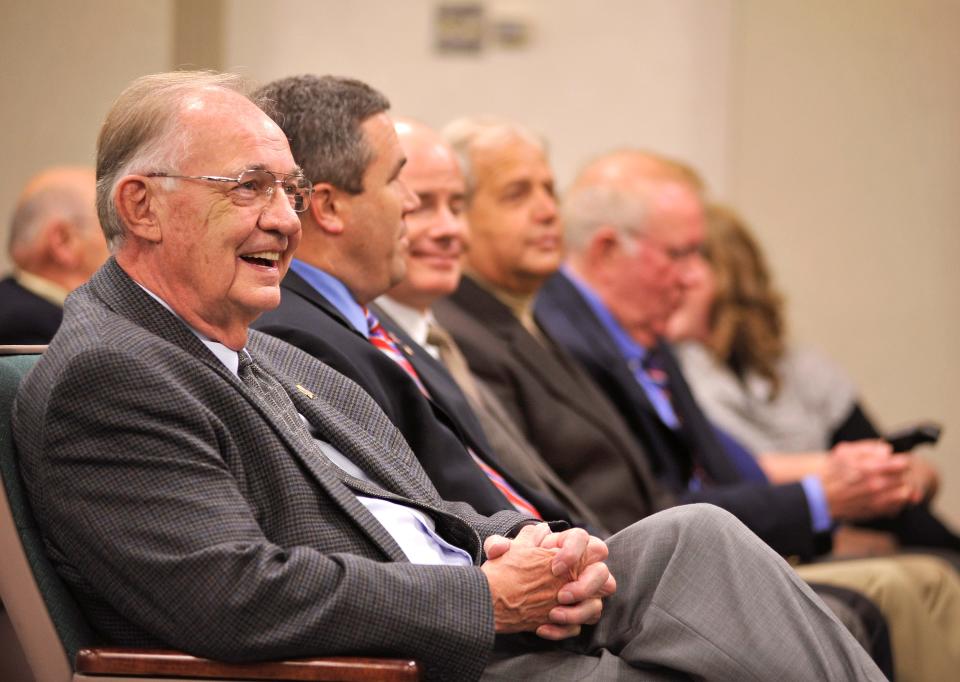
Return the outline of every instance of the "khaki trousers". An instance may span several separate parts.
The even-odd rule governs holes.
[[[935,682],[957,678],[960,673],[960,579],[953,567],[942,559],[919,554],[830,562],[798,566],[796,571],[804,580],[839,586],[857,591],[873,601],[887,619],[893,651],[895,675],[898,682]]]

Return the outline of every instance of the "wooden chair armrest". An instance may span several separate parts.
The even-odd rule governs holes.
[[[219,678],[253,680],[345,682],[393,681],[400,682],[421,680],[420,664],[413,660],[339,657],[299,659],[282,661],[235,664],[219,662],[195,657],[177,651],[127,648],[82,648],[76,655],[76,672],[91,675],[119,675],[164,677]]]
[[[42,354],[48,346],[46,345],[0,345],[0,355],[9,355]]]

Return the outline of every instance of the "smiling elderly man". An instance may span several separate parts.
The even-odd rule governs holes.
[[[880,673],[851,638],[777,557],[725,513],[707,508],[670,511],[642,522],[643,542],[623,548],[617,535],[609,540],[609,567],[624,578],[617,593],[607,565],[607,546],[579,530],[557,532],[514,510],[483,517],[465,505],[441,501],[396,428],[357,385],[284,342],[247,329],[256,315],[277,305],[283,278],[301,233],[297,214],[311,205],[311,185],[299,172],[282,131],[224,76],[182,73],[141,77],[120,96],[105,122],[98,146],[98,210],[115,257],[67,300],[63,327],[18,394],[14,427],[28,493],[49,555],[95,628],[111,642],[143,646],[170,645],[213,659],[242,660],[332,654],[394,654],[421,659],[430,679],[476,679],[480,677],[676,679],[678,673],[726,680],[804,675],[818,679],[881,679]],[[736,620],[715,615],[750,605]]]

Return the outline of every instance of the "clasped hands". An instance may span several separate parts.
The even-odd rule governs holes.
[[[841,520],[863,519],[896,514],[904,505],[920,503],[936,489],[936,471],[929,465],[911,455],[894,455],[888,443],[876,440],[864,440],[837,444],[825,460],[820,475],[832,517]]]
[[[542,523],[523,527],[513,540],[499,536],[489,536],[483,545],[488,560],[480,567],[489,583],[494,609],[495,629],[497,633],[513,633],[531,631],[546,639],[558,640],[578,635],[583,624],[596,624],[602,612],[602,598],[615,593],[616,582],[605,563],[608,553],[606,543],[581,529],[573,529],[557,533],[551,531],[548,525]]]

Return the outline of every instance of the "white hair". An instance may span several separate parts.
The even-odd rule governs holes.
[[[519,139],[534,145],[546,156],[548,151],[547,144],[543,137],[523,125],[505,118],[488,115],[458,118],[444,127],[441,134],[453,149],[459,161],[465,181],[468,199],[476,189],[477,181],[472,161],[472,151],[478,147],[495,146]]]
[[[623,236],[633,236],[643,232],[648,211],[647,203],[642,195],[609,186],[596,185],[571,188],[566,194],[561,206],[567,246],[573,252],[578,252],[586,246],[594,232],[602,226],[610,226]]]

